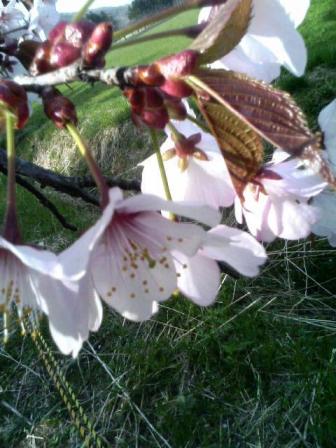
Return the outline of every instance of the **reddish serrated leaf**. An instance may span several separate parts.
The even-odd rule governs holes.
[[[211,100],[206,100],[199,95],[198,100],[199,107],[219,145],[231,176],[233,184],[238,195],[241,195],[247,183],[253,179],[261,167],[263,160],[263,147],[262,142],[258,135],[248,126],[223,106]]]
[[[197,81],[196,77],[191,77],[191,83],[194,87],[198,97],[209,97],[221,104],[263,138],[275,146],[281,148],[291,155],[303,159],[316,172],[320,174],[332,185],[336,185],[336,180],[329,167],[323,158],[320,150],[319,139],[310,130],[302,111],[288,93],[276,89],[269,85],[252,79],[244,75],[224,70],[198,70],[197,77],[201,82]]]

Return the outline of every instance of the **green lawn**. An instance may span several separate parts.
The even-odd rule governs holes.
[[[336,253],[324,240],[313,240],[288,244],[281,240],[269,247],[270,260],[259,279],[235,281],[227,277],[215,306],[203,310],[180,298],[175,298],[165,303],[157,317],[141,325],[127,322],[106,308],[103,325],[98,334],[92,336],[75,361],[55,354],[98,433],[112,445],[119,448],[136,447],[212,448],[225,447],[336,447],[336,362],[335,357],[336,335]],[[82,447],[82,443],[29,338],[22,338],[15,332],[8,345],[1,348],[0,417],[0,447]],[[318,111],[336,96],[336,15],[333,0],[312,0],[312,6],[302,29],[309,51],[309,62],[306,76],[298,80],[284,72],[278,84],[292,93],[308,115],[314,128]],[[93,144],[104,141],[98,136],[129,116],[124,101],[115,90],[106,90],[98,86],[91,88],[77,85],[70,95],[77,104],[85,135]],[[43,241],[56,248],[62,247],[72,234],[63,230],[28,194],[20,192],[19,205],[26,236],[35,242]],[[50,142],[59,139],[62,152],[67,150],[66,136],[59,137],[37,110],[21,143],[22,152],[33,159],[37,157],[34,151],[39,150],[38,160],[42,160],[44,144],[48,162],[57,157],[64,172],[63,154],[57,156],[57,145],[50,146]],[[185,45],[175,39],[158,42],[153,48],[149,45],[112,52],[108,59],[109,66],[147,61]],[[95,212],[87,206],[78,214],[79,204],[51,195],[67,216],[75,219],[79,226],[91,221]],[[125,149],[127,158],[133,148],[148,152],[145,137],[136,132]],[[194,13],[181,16],[179,22],[188,23],[196,18]],[[69,158],[69,173],[82,167],[73,167]],[[46,327],[43,332],[53,349]]]

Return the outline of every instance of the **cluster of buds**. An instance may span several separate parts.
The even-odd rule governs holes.
[[[191,50],[186,50],[174,55],[163,58],[150,65],[137,67],[132,72],[131,79],[128,81],[131,87],[127,86],[124,90],[124,94],[131,104],[133,121],[138,125],[143,123],[150,127],[162,129],[166,126],[170,119],[185,120],[187,112],[181,100],[191,95],[193,91],[183,79],[191,74],[197,65],[198,57],[198,53]]]
[[[129,87],[124,89],[124,94],[131,105],[133,122],[137,125],[145,124],[150,127],[162,129],[166,126],[170,119],[182,120],[186,118],[187,112],[185,107],[181,100],[166,94],[156,87],[143,87],[133,88]]]
[[[75,125],[77,124],[77,116],[74,104],[66,97],[61,94],[58,90],[52,87],[49,87],[44,89],[41,96],[43,101],[44,111],[47,117],[54,123],[56,127],[60,128],[64,128],[67,124],[71,123]]]
[[[29,110],[26,91],[22,87],[12,81],[8,80],[0,80],[0,121],[1,119],[0,127],[3,128],[4,118],[4,112],[11,112],[16,118],[16,123],[15,125],[17,129],[21,129],[26,123],[28,119],[29,115]]]
[[[105,61],[104,57],[111,45],[112,41],[113,32],[111,23],[103,22],[97,25],[90,21],[83,20],[73,23],[61,22],[52,29],[48,36],[48,40],[42,43],[37,50],[34,56],[30,69],[31,73],[35,75],[46,73],[69,65],[78,60],[82,61],[83,67],[88,68],[101,68],[105,66]]]

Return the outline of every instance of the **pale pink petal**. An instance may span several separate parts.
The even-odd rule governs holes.
[[[281,70],[279,64],[270,62],[261,62],[259,63],[253,60],[245,54],[243,50],[238,46],[236,48],[221,59],[211,64],[211,67],[214,68],[231,70],[243,73],[255,79],[267,82],[269,83],[280,76]]]
[[[100,311],[99,306],[93,306],[93,302],[97,305],[95,292],[91,286],[89,279],[85,277],[79,282],[71,282],[51,281],[49,277],[45,275],[31,273],[31,281],[39,305],[48,316],[50,332],[58,347],[63,354],[71,354],[76,357],[84,341],[88,338],[90,324],[97,328],[97,325],[100,319]]]
[[[219,225],[209,231],[206,239],[201,250],[201,254],[214,260],[223,261],[227,264],[232,267],[238,272],[246,276],[252,277],[258,275],[260,266],[264,264],[267,258],[266,252],[262,245],[246,232],[223,225]]]
[[[92,259],[91,270],[96,289],[105,302],[116,310],[123,316],[131,320],[140,321],[149,319],[157,309],[156,300],[164,300],[169,298],[172,293],[176,288],[177,283],[175,270],[173,269],[170,254],[162,254],[162,258],[165,258],[164,263],[156,262],[150,269],[146,260],[137,259],[135,263],[129,263],[122,251],[118,251],[116,245],[114,253],[106,252],[108,246],[100,244]]]
[[[296,28],[302,23],[305,17],[310,6],[310,0],[278,0],[281,5],[284,9],[288,15],[290,19]]]
[[[165,168],[172,197],[174,201],[187,201],[191,203],[202,205],[208,205],[214,208],[222,206],[227,207],[233,204],[235,193],[222,155],[214,153],[208,153],[209,161],[200,161],[190,157],[186,171],[181,171],[178,165],[178,157],[175,157],[165,162]],[[155,194],[165,199],[165,194],[155,155],[143,162],[143,167],[141,189],[143,193]]]
[[[210,226],[216,225],[220,220],[220,215],[218,211],[207,206],[198,206],[182,203],[164,200],[154,195],[137,195],[126,199],[119,203],[118,202],[117,209],[119,213],[135,213],[145,211],[156,211],[163,210],[201,222]]]
[[[312,230],[313,233],[320,236],[326,236],[328,239],[331,246],[336,247],[336,195],[335,191],[326,190],[319,195],[313,199],[313,205],[319,209],[320,216],[317,222],[313,225]]]
[[[318,209],[312,206],[305,204],[299,204],[294,201],[288,200],[277,200],[273,199],[272,205],[268,217],[268,224],[275,235],[285,239],[294,240],[307,237],[311,232],[312,225],[317,221],[319,216]]]
[[[322,177],[318,175],[312,170],[303,166],[302,162],[298,159],[293,159],[270,165],[269,170],[278,174],[282,178],[278,180],[263,178],[263,186],[268,194],[280,197],[292,197],[295,199],[301,199],[306,200],[320,193],[327,186],[327,182]]]
[[[61,279],[63,275],[61,266],[58,262],[56,255],[48,251],[44,250],[40,250],[29,246],[19,245],[15,245],[0,236],[0,247],[9,251],[22,262],[26,266],[46,275],[51,275]]]
[[[84,276],[86,272],[88,263],[93,249],[113,217],[115,202],[121,199],[122,197],[119,193],[118,189],[110,189],[110,197],[111,201],[104,210],[101,216],[93,226],[88,230],[68,248],[59,254],[59,261],[62,266],[62,271],[67,278],[73,280],[77,280]]]
[[[336,100],[334,100],[326,106],[320,113],[318,119],[319,125],[324,134],[324,144],[327,150],[328,158],[332,165],[336,174]]]
[[[177,223],[168,219],[164,218],[158,214],[154,213],[143,213],[138,215],[135,219],[137,229],[142,232],[143,238],[150,238],[154,241],[161,241],[162,246],[170,250],[177,250],[189,256],[195,255],[205,235],[205,231],[201,227],[194,224],[184,223]],[[146,237],[147,234],[150,237]]]
[[[174,250],[173,254],[178,278],[177,281],[178,289],[188,298],[198,305],[203,306],[207,306],[211,304],[215,301],[218,291],[220,283],[220,271],[217,263],[211,259],[198,254],[192,257],[188,257]]]

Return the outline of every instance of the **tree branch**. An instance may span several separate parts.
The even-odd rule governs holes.
[[[22,178],[16,173],[16,181],[20,186],[24,188],[36,197],[40,203],[50,211],[56,218],[64,228],[74,231],[77,231],[77,228],[73,225],[67,222],[66,218],[60,213],[55,205],[37,189],[27,181]],[[7,166],[0,165],[0,171],[7,176]]]
[[[28,182],[20,177],[19,175],[16,175],[16,182],[36,197],[41,204],[51,212],[60,223],[63,227],[74,232],[78,230],[77,227],[69,223],[63,215],[59,211],[55,205],[45,196],[41,192]]]
[[[99,69],[87,70],[81,67],[81,62],[79,61],[68,66],[42,75],[34,76],[17,76],[13,78],[13,81],[25,88],[27,90],[33,91],[36,93],[40,93],[42,87],[51,86],[67,83],[71,83],[75,81],[83,81],[90,82],[99,81],[111,86],[118,86],[127,84],[130,80],[132,75],[132,68],[119,67],[107,69]]]
[[[100,205],[97,197],[87,192],[84,188],[92,188],[96,187],[93,179],[89,176],[66,176],[58,174],[53,171],[43,168],[31,162],[25,161],[17,157],[16,160],[16,173],[34,180],[39,183],[42,188],[46,187],[50,187],[57,191],[64,193],[72,197],[78,197],[88,203],[95,205]],[[106,177],[107,182],[110,187],[118,186],[122,189],[127,190],[140,191],[140,182],[137,180],[132,180],[128,181],[110,176]],[[0,170],[7,169],[7,158],[6,151],[0,148]]]

